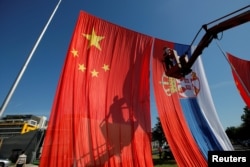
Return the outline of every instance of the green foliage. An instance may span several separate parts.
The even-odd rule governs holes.
[[[241,120],[244,122],[238,127],[229,127],[226,129],[226,133],[231,140],[246,139],[250,139],[250,132],[249,134],[250,126],[250,110],[246,105],[243,112],[245,113],[241,116]]]
[[[238,128],[234,127],[229,127],[226,129],[226,133],[229,138],[233,140],[236,140],[237,136],[237,134]]]
[[[164,142],[166,142],[165,134],[164,133],[161,122],[160,121],[159,117],[157,117],[157,124],[156,122],[154,129],[153,127],[152,136],[152,140],[154,141],[158,141],[161,146]]]
[[[243,122],[241,126],[243,127],[247,127],[249,130],[250,124],[250,109],[246,106],[244,109],[244,113],[241,117],[241,119]]]
[[[153,155],[153,159],[154,167],[177,167],[176,161],[174,160],[159,159],[159,156],[157,155]]]

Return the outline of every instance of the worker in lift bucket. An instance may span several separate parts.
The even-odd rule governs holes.
[[[172,49],[165,47],[164,46],[164,51],[163,58],[164,58],[163,60],[165,64],[166,68],[166,69],[170,69],[171,68],[176,64],[175,61],[174,53]]]

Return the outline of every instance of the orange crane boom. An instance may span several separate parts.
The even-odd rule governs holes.
[[[203,29],[205,29],[205,34],[202,38],[194,51],[191,56],[187,59],[186,55],[181,56],[179,60],[180,64],[177,64],[171,68],[165,71],[165,72],[167,76],[179,79],[190,73],[192,71],[191,68],[192,66],[195,62],[197,58],[201,55],[203,51],[211,42],[214,38],[217,38],[217,34],[221,32],[240,25],[250,21],[250,5],[249,5],[245,7],[232,13],[214,21],[209,23],[202,26]],[[225,20],[209,28],[208,27],[209,24],[214,23],[220,20],[239,12],[241,12],[241,13],[231,17],[231,18]],[[241,11],[244,10],[244,12]]]

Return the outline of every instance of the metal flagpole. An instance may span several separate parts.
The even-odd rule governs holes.
[[[50,23],[60,4],[62,0],[59,0],[59,1],[56,6],[48,21],[42,31],[34,46],[29,55],[25,63],[19,73],[15,81],[7,95],[0,109],[0,117],[2,117],[2,115],[4,112],[14,92],[25,71],[34,53],[42,38]]]

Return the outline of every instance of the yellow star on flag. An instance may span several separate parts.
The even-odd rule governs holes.
[[[95,69],[91,71],[92,77],[98,77],[98,75],[99,71],[98,73]]]
[[[99,43],[103,38],[104,40],[104,36],[97,36],[97,35],[93,27],[92,34],[83,34],[83,36],[89,40],[89,46],[87,47],[91,48],[89,47],[94,46],[100,50],[101,50],[101,48]]]
[[[86,68],[84,64],[78,64],[78,70],[82,71],[83,73],[86,69]]]
[[[70,51],[72,52],[70,53],[72,53],[74,57],[77,57],[78,55],[78,51],[74,49]]]
[[[102,68],[103,68],[105,72],[109,70],[109,65],[104,64]]]

